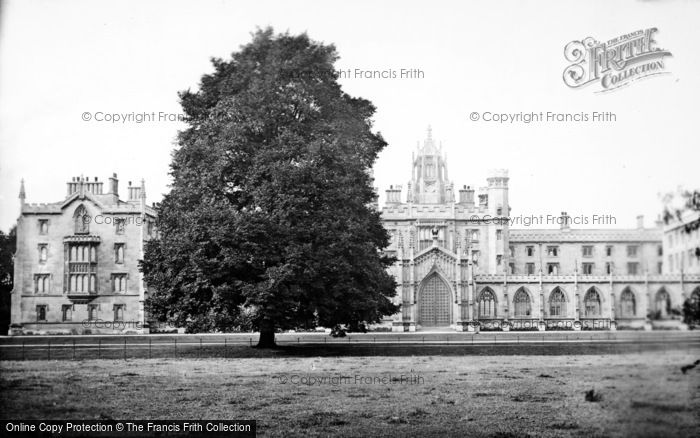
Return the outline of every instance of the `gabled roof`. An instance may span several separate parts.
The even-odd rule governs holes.
[[[434,252],[440,254],[441,253],[453,259],[458,258],[458,255],[443,247],[437,246],[431,246],[416,254],[415,255],[414,260],[418,261],[420,259],[429,257],[429,253],[430,254]]]
[[[104,205],[95,199],[95,197],[89,192],[84,192],[82,196],[76,192],[63,201],[61,205],[61,210],[66,208],[77,199],[80,199],[81,202],[85,199],[89,200],[99,208],[104,210]]]

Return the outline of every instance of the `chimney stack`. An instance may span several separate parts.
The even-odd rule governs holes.
[[[389,187],[391,188],[386,191],[386,204],[397,204],[401,203],[401,199],[402,185],[397,185],[395,189],[393,185]]]
[[[566,211],[561,213],[560,222],[560,229],[563,230],[569,230],[570,228],[570,218]]]
[[[118,198],[118,183],[117,174],[113,173],[112,177],[109,178],[109,194],[113,194],[114,195]]]
[[[474,207],[474,190],[469,186],[463,186],[463,189],[459,189],[459,203],[470,207]]]
[[[654,223],[656,228],[662,229],[664,225],[664,222],[661,215],[659,214],[656,219]]]
[[[479,201],[479,206],[480,208],[484,208],[488,207],[488,195],[487,193],[483,193],[478,195]]]
[[[644,229],[644,216],[642,215],[637,215],[636,220],[637,218],[637,228],[640,229]]]
[[[141,187],[132,185],[131,181],[129,181],[128,184],[128,201],[139,201],[141,196]]]

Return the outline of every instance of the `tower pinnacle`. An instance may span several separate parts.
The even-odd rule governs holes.
[[[25,202],[26,196],[25,186],[24,183],[24,179],[21,179],[20,189],[19,194],[19,198],[22,204],[26,203]]]

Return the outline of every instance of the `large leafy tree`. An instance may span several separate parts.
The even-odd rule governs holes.
[[[381,223],[379,213],[371,207],[375,199],[370,169],[386,142],[372,131],[373,104],[366,100],[352,97],[341,91],[333,65],[337,57],[335,47],[311,41],[307,35],[274,34],[271,28],[254,33],[252,42],[244,46],[227,61],[213,59],[214,73],[203,76],[199,91],[179,93],[190,127],[179,134],[179,144],[171,163],[172,187],[159,206],[159,238],[148,243],[142,268],[151,293],[146,306],[153,317],[200,331],[236,326],[248,319],[260,333],[259,346],[273,346],[275,330],[320,324],[326,326],[375,322],[399,309],[389,299],[395,295],[395,282],[385,269],[394,261],[380,252],[388,245],[388,235]]]

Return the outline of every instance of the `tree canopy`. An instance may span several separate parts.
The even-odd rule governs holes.
[[[372,117],[376,109],[369,101],[349,96],[340,88],[333,65],[337,58],[335,47],[312,41],[307,35],[275,34],[270,28],[254,32],[252,42],[241,47],[228,61],[213,58],[214,72],[203,76],[198,90],[179,93],[189,127],[180,133],[171,163],[172,187],[157,209],[159,238],[149,242],[141,265],[149,291],[146,308],[154,318],[187,327],[189,331],[221,330],[250,323],[261,332],[259,346],[273,345],[274,330],[376,321],[399,310],[391,301],[397,286],[385,269],[394,261],[381,253],[390,241],[379,214],[372,206],[376,199],[370,168],[386,144],[380,134],[372,132]]]

